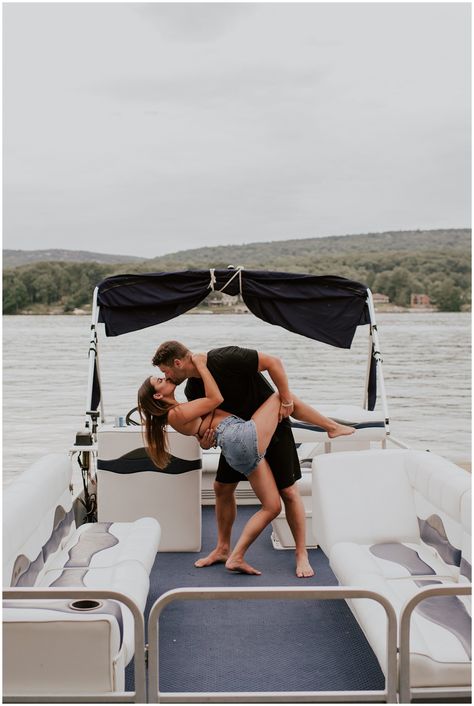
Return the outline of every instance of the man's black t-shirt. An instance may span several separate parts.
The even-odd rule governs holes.
[[[226,411],[248,420],[256,410],[274,391],[262,374],[258,370],[258,354],[256,350],[232,346],[210,350],[207,355],[207,366],[216,381],[224,400],[220,407]],[[204,386],[201,378],[189,378],[185,390],[186,397],[190,400],[204,396]]]
[[[224,398],[221,408],[246,420],[250,419],[252,415],[274,391],[270,384],[258,370],[258,351],[234,346],[212,349],[207,355],[207,365],[217,384]],[[289,420],[285,419],[277,427],[266,453],[266,458],[271,468],[279,490],[289,486],[302,476]],[[233,483],[246,478],[229,466],[221,453],[216,479],[221,482]],[[189,401],[204,396],[204,387],[201,378],[189,378],[184,392]]]

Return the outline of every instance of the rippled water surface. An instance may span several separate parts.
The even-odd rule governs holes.
[[[135,405],[136,391],[143,378],[154,371],[150,359],[161,341],[172,338],[180,340],[196,351],[232,344],[256,348],[283,358],[293,391],[311,404],[361,404],[367,359],[367,327],[359,327],[351,351],[335,349],[262,322],[250,315],[184,315],[172,322],[108,340],[99,324],[99,344],[102,382],[106,417],[124,414]],[[8,481],[41,455],[67,449],[74,443],[75,433],[83,426],[88,368],[89,317],[68,316],[12,316],[3,318],[4,363],[4,483]],[[419,449],[428,449],[458,460],[470,458],[470,314],[388,313],[377,316],[392,431],[394,436]]]

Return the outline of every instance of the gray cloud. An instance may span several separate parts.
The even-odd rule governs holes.
[[[4,246],[17,248],[68,247],[149,256],[195,246],[408,228],[463,227],[470,223],[470,57],[469,8],[461,4],[306,3],[200,4],[42,3],[5,5],[4,120]]]
[[[170,40],[181,42],[208,42],[224,36],[235,28],[235,23],[248,19],[256,9],[251,3],[143,3],[138,3],[134,6],[134,10],[146,22],[152,22],[155,27],[160,34]]]
[[[288,100],[298,100],[302,92],[312,92],[317,90],[322,81],[327,80],[328,70],[317,67],[302,70],[284,67],[276,69],[271,67],[259,66],[227,71],[211,70],[206,75],[194,74],[182,76],[117,79],[106,84],[97,84],[94,89],[97,94],[107,94],[111,97],[127,103],[131,101],[141,104],[152,104],[157,106],[170,102],[190,105],[195,108],[204,105],[220,105],[235,102],[253,103],[270,101],[278,103]]]

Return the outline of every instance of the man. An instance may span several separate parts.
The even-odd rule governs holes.
[[[305,516],[304,507],[295,482],[302,476],[291,427],[288,419],[293,409],[287,376],[280,360],[273,356],[254,350],[232,346],[212,350],[207,353],[207,366],[214,377],[224,398],[222,409],[247,420],[274,391],[261,372],[267,371],[281,397],[280,420],[265,457],[269,464],[285,507],[287,520],[295,540],[296,566],[296,575],[301,578],[315,575],[309,562],[305,539]],[[209,555],[194,563],[199,568],[226,561],[230,552],[231,531],[236,515],[235,489],[244,476],[230,467],[221,453],[214,486],[216,499],[217,545]],[[203,396],[204,392],[202,381],[191,359],[192,353],[182,344],[176,341],[167,341],[159,346],[152,361],[173,383],[178,385],[187,380],[185,394],[189,401]],[[212,445],[213,437],[209,435],[203,441],[202,446],[207,449]]]

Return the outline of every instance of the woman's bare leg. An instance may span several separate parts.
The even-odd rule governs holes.
[[[248,479],[262,506],[247,522],[234,548],[225,564],[227,569],[253,575],[261,575],[259,571],[247,563],[244,558],[245,553],[249,547],[267,526],[279,513],[281,509],[281,500],[272,472],[267,462],[263,459],[254,471],[249,475]]]
[[[250,473],[249,480],[257,496],[262,501],[262,510],[258,511],[248,522],[232,553],[226,563],[227,568],[246,573],[261,574],[244,561],[244,555],[250,545],[273,518],[278,515],[281,507],[280,497],[277,501],[271,494],[267,500],[265,482],[271,482],[277,494],[280,494],[276,486],[273,475],[266,461],[262,461],[254,472]],[[259,407],[252,417],[256,425],[258,448],[260,453],[264,452],[269,444],[279,421],[280,409],[280,398],[278,393],[274,393]],[[327,433],[330,438],[354,433],[354,428],[337,422],[323,415],[315,409],[293,395],[294,407],[291,416],[302,421],[322,427]],[[303,530],[296,534],[293,521],[290,525],[297,544],[298,534],[300,535],[300,557],[297,550],[297,575],[301,577],[312,576],[314,572],[309,564],[304,538],[304,514],[300,497],[299,504],[295,504],[295,513]],[[287,506],[289,500],[282,491],[289,522],[292,516]],[[264,462],[268,472],[261,473],[260,468]],[[271,503],[275,502],[274,506],[266,507],[264,499]],[[297,490],[295,487],[288,490]]]
[[[278,393],[274,393],[260,406],[252,416],[256,425],[258,445],[258,449],[260,453],[264,452],[267,448],[275,431],[277,425],[279,421],[280,405],[280,398]],[[317,410],[303,401],[299,398],[293,395],[294,408],[291,414],[292,417],[301,421],[319,426],[326,430],[329,438],[334,438],[340,436],[353,434],[355,430],[353,427],[339,423],[323,415]]]
[[[258,408],[251,418],[255,422],[257,434],[258,449],[260,454],[265,452],[271,440],[279,422],[280,398],[278,393],[274,393]]]
[[[323,415],[315,409],[297,397],[293,395],[294,408],[291,414],[292,417],[301,421],[323,427],[330,438],[334,438],[340,436],[353,434],[355,430],[353,427],[339,423]]]
[[[282,490],[281,494],[284,501],[290,527],[295,538],[297,559],[297,576],[302,577],[312,576],[314,573],[309,563],[304,537],[305,519],[301,498],[292,496],[293,506]],[[274,393],[257,410],[252,417],[256,427],[259,453],[264,452],[269,444],[279,421],[280,409],[280,398],[278,393]],[[353,434],[354,428],[337,422],[323,415],[318,411],[293,395],[294,407],[292,415],[295,419],[319,426],[325,429],[330,438]],[[248,547],[273,517],[268,520],[261,527],[262,518],[257,515],[249,520],[251,524],[249,529],[253,534],[246,534],[247,525],[234,550],[227,561],[226,566],[235,570],[243,570],[247,573],[259,573],[244,561],[243,556]],[[256,469],[248,478],[252,485],[252,476],[257,481],[260,477]],[[292,491],[294,496],[298,488],[293,487],[287,490]],[[268,466],[273,483],[274,479]],[[251,523],[256,517],[256,523]],[[233,561],[237,561],[233,568]],[[256,494],[260,498],[254,487]]]
[[[235,491],[237,483],[228,484],[214,481],[215,503],[215,510],[217,526],[217,541],[216,546],[208,555],[197,560],[194,564],[197,568],[201,568],[210,566],[216,563],[225,563],[230,553],[230,544],[232,527],[236,517],[236,508]]]

